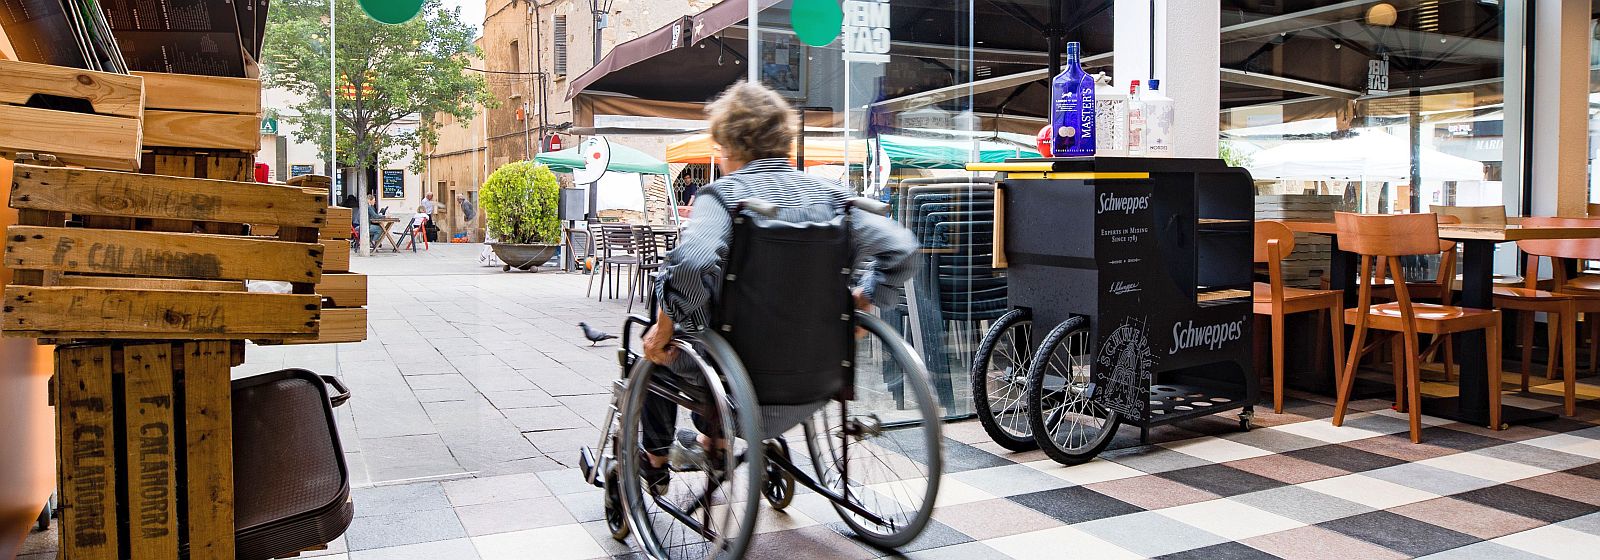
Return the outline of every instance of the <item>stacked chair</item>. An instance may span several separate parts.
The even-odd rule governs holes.
[[[992,268],[994,236],[994,182],[957,176],[956,178],[908,179],[900,183],[894,204],[896,217],[915,233],[924,253],[920,269],[914,279],[908,303],[909,318],[918,326],[913,333],[931,373],[942,405],[948,408],[954,404],[953,372],[966,370],[964,360],[973,354],[986,322],[997,318],[1007,311],[1007,281],[1003,271]]]

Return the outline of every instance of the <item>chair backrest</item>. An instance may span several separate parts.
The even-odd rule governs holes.
[[[601,236],[607,254],[622,253],[633,253],[637,245],[637,240],[634,233],[634,226],[630,224],[600,224]]]
[[[1438,254],[1442,249],[1438,235],[1438,218],[1432,214],[1406,214],[1390,215],[1360,214],[1336,212],[1335,219],[1339,250],[1370,256],[1401,256]]]
[[[1522,240],[1517,242],[1519,248],[1528,254],[1546,257],[1593,260],[1600,260],[1600,239],[1550,239],[1548,240]],[[1593,227],[1600,228],[1600,217],[1580,218],[1556,217],[1528,217],[1521,221],[1521,227]]]
[[[1458,218],[1458,223],[1469,225],[1489,225],[1502,226],[1507,224],[1507,214],[1504,206],[1456,206],[1434,205],[1429,207],[1430,212],[1443,216]],[[1449,223],[1443,221],[1439,223]]]
[[[1294,234],[1286,225],[1278,221],[1262,220],[1255,223],[1254,249],[1254,262],[1276,265],[1272,260],[1269,249],[1272,241],[1276,241],[1278,249],[1276,257],[1280,260],[1288,255],[1293,251],[1295,244]]]

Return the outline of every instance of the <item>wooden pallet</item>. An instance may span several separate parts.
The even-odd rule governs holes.
[[[255,79],[140,72],[135,75],[143,78],[145,90],[144,125],[144,145],[148,147],[178,147],[183,148],[236,150],[254,152],[260,148],[261,83]]]
[[[324,246],[324,274],[321,281],[316,287],[316,292],[322,299],[323,305],[319,336],[313,340],[285,340],[284,344],[318,344],[359,342],[366,339],[367,323],[367,277],[362,274],[349,272],[351,228],[347,225],[351,222],[352,209],[335,206],[329,208],[328,224],[320,232],[321,242]],[[303,175],[289,181],[309,193],[326,193],[332,182],[327,176]]]
[[[4,60],[0,60],[0,156],[27,153],[50,154],[63,164],[122,170],[137,170],[140,157],[144,95],[143,80],[136,76],[95,72],[78,69]],[[51,102],[58,107],[81,105],[78,110],[50,109],[32,106]]]

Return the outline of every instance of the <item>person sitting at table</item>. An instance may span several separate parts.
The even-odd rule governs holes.
[[[376,196],[369,194],[367,197],[367,205],[368,231],[371,245],[376,248],[380,238],[383,234],[383,227],[375,222],[383,217],[382,213],[378,210]]]

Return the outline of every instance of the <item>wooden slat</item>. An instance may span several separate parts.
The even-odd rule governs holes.
[[[323,310],[319,335],[316,339],[255,341],[259,344],[288,344],[292,345],[360,342],[366,340],[367,320],[367,310],[363,308],[331,308]]]
[[[272,334],[308,335],[317,333],[320,299],[311,295],[53,287],[11,286],[6,289],[3,319],[0,323],[6,336],[57,338],[145,338],[243,339]]]
[[[350,267],[351,250],[348,240],[322,240],[325,248],[323,256],[323,273],[337,273],[348,272]]]
[[[56,393],[59,453],[62,547],[63,557],[78,560],[118,560],[120,556],[118,534],[117,495],[118,483],[115,468],[115,434],[112,376],[112,354],[110,345],[60,347],[56,352]]]
[[[1524,227],[1520,225],[1494,226],[1477,226],[1440,224],[1438,228],[1439,239],[1462,241],[1511,241],[1541,239],[1581,239],[1600,238],[1600,227]],[[1331,235],[1336,233],[1336,227],[1332,221],[1315,221],[1287,220],[1283,222],[1294,232]]]
[[[355,273],[339,273],[335,274],[323,274],[321,283],[317,287],[317,294],[332,301],[331,307],[347,308],[354,307],[364,307],[368,302],[367,291],[368,284],[366,275]],[[329,310],[325,306],[324,313]]]
[[[254,156],[249,153],[213,153],[205,157],[206,165],[205,173],[201,176],[205,178],[245,182],[254,182]],[[328,193],[321,193],[325,198]]]
[[[46,210],[84,214],[239,223],[265,223],[299,227],[320,227],[326,222],[327,196],[312,195],[294,187],[206,179],[184,178],[93,170],[16,165],[10,203],[13,208]]]
[[[190,558],[229,560],[235,555],[235,515],[230,369],[230,345],[226,342],[191,342],[183,344],[184,412],[186,435],[186,476],[187,518]]]
[[[327,221],[322,230],[321,235],[322,239],[332,239],[349,240],[352,235],[352,229],[349,225],[353,223],[353,209],[336,206],[328,207]]]
[[[290,178],[285,182],[290,185],[305,188],[313,188],[325,190],[330,189],[333,183],[330,176],[314,175],[302,175]]]
[[[249,114],[254,115],[261,112],[261,82],[257,79],[146,72],[132,72],[144,80],[145,107],[151,109]]]
[[[319,244],[282,242],[240,237],[154,232],[23,226],[13,226],[7,229],[4,264],[11,269],[33,269],[96,274],[213,280],[268,280],[315,283],[320,280],[323,246]]]
[[[160,560],[176,558],[178,553],[177,465],[176,448],[177,426],[173,407],[176,402],[170,353],[174,347],[169,343],[126,345],[123,350],[124,401],[127,463],[125,478],[128,489],[128,506],[131,559],[136,560]]]
[[[0,104],[0,153],[28,152],[52,154],[63,164],[132,171],[139,167],[141,139],[140,121],[134,118],[85,114]]]
[[[55,285],[72,287],[120,288],[129,289],[240,292],[247,291],[244,282],[182,279],[114,277],[102,276],[86,276],[68,275],[60,278]]]
[[[152,110],[146,110],[143,119],[143,146],[210,148],[254,151],[259,149],[260,139],[260,118],[254,115],[241,115]]]
[[[143,80],[137,76],[91,71],[66,67],[5,60],[0,60],[0,104],[23,105],[35,94],[45,94],[90,101],[96,114],[138,118],[143,107],[144,93]]]

